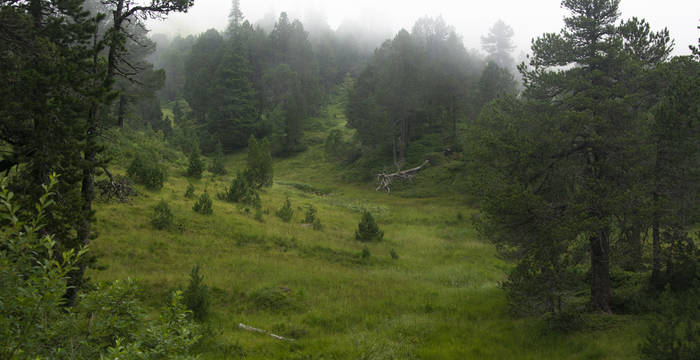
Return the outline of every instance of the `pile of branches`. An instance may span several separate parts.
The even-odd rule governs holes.
[[[400,170],[400,169],[393,173],[389,173],[383,172],[376,175],[377,179],[378,186],[375,191],[384,190],[389,194],[391,190],[391,186],[394,180],[411,180],[425,167],[429,164],[429,160],[425,160],[420,166],[405,170]]]
[[[127,177],[121,175],[113,176],[106,168],[104,170],[109,179],[102,180],[95,183],[96,187],[100,190],[99,198],[103,201],[108,202],[115,198],[120,202],[124,203],[129,202],[130,198],[138,195],[131,182]]]

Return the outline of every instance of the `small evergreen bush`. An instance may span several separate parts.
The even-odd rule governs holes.
[[[317,218],[316,213],[317,215],[317,210],[312,206],[314,205],[307,205],[307,210],[305,214],[305,219],[304,217],[303,223],[308,224],[312,224]]]
[[[397,252],[393,249],[391,249],[390,254],[391,258],[395,260],[398,260],[399,258],[399,256]]]
[[[276,215],[283,220],[283,221],[288,222],[292,219],[294,211],[291,206],[291,202],[290,202],[289,198],[287,198],[284,205],[276,212]]]
[[[173,215],[168,204],[165,200],[161,200],[154,208],[154,214],[151,222],[156,229],[162,230],[167,228],[171,226],[173,221]]]
[[[302,223],[306,224],[310,224],[314,230],[320,230],[322,229],[322,225],[319,218],[317,216],[317,211],[312,205],[308,205],[306,210],[305,217]]]
[[[195,197],[195,189],[194,185],[190,182],[188,182],[188,186],[184,195],[185,197],[186,198],[191,199]]]
[[[264,222],[263,213],[263,211],[261,207],[257,207],[256,210],[254,217],[255,219],[256,220],[260,222]]]
[[[384,232],[380,230],[373,217],[369,211],[364,211],[361,220],[355,233],[356,240],[363,242],[382,241],[384,234]]]
[[[220,142],[217,142],[216,148],[212,165],[209,171],[214,174],[219,175],[226,175],[227,171],[224,164],[224,155],[222,146]]]
[[[189,164],[186,175],[193,178],[201,178],[202,174],[204,170],[204,164],[201,158],[201,151],[197,142],[195,141],[193,148],[189,156]]]
[[[266,137],[260,144],[253,135],[251,135],[248,144],[247,165],[246,174],[251,185],[257,188],[260,188],[264,186],[271,186],[273,181],[273,172],[270,145]]]
[[[135,156],[127,170],[127,175],[135,182],[142,185],[151,190],[158,190],[162,188],[166,177],[165,170],[160,167],[155,161],[142,155]]]
[[[201,214],[208,215],[213,213],[213,203],[207,192],[205,191],[194,204],[193,209],[196,212]]]
[[[365,261],[369,260],[370,256],[371,258],[371,253],[368,247],[366,245],[362,250],[361,255],[361,259]]]
[[[198,263],[192,269],[190,274],[188,286],[183,293],[183,302],[192,313],[195,320],[200,321],[205,320],[209,312],[210,298],[208,288],[203,282],[204,278],[200,273],[200,267]]]
[[[261,200],[257,189],[250,183],[248,175],[244,172],[238,172],[230,186],[225,192],[217,194],[218,198],[225,201],[245,204],[253,206],[257,208],[261,206]]]

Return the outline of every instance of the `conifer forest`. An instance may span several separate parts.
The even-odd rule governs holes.
[[[217,10],[228,14],[226,25],[193,32],[154,32],[150,27],[173,19],[194,25],[197,6],[209,0],[0,0],[0,360],[31,359],[366,359],[607,359],[700,360],[700,25],[699,11],[691,28],[693,43],[683,43],[665,26],[621,9],[629,0],[555,0],[531,5],[556,14],[557,27],[528,35],[528,45],[520,46],[518,29],[502,19],[485,25],[475,45],[442,16],[421,16],[399,29],[348,21],[339,24],[291,9],[253,17],[256,1],[217,0]],[[479,5],[468,2],[473,18],[498,16],[479,13]],[[697,5],[678,5],[673,11],[691,13]]]

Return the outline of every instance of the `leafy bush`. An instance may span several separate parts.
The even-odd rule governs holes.
[[[147,359],[180,358],[187,355],[200,338],[198,327],[187,319],[187,310],[182,307],[180,294],[174,293],[172,303],[158,321],[151,321],[138,299],[139,290],[133,280],[97,284],[90,290],[80,292],[75,306],[66,309],[64,295],[68,289],[66,281],[69,272],[77,268],[78,261],[86,254],[87,250],[68,250],[59,255],[55,250],[56,243],[52,235],[43,233],[43,220],[47,210],[51,205],[52,187],[56,185],[56,176],[52,175],[30,218],[25,221],[15,202],[13,194],[0,187],[0,219],[6,223],[0,237],[0,270],[0,359],[62,358],[81,359]],[[70,343],[70,353],[66,352]]]
[[[200,273],[200,267],[198,263],[192,268],[189,279],[189,284],[183,293],[183,302],[192,313],[195,320],[200,321],[205,320],[209,313],[210,297],[208,287],[203,283],[204,277]]]
[[[205,191],[194,204],[193,209],[196,212],[201,214],[208,215],[213,213],[213,203],[207,192]]]
[[[154,214],[151,222],[153,226],[160,230],[165,229],[171,226],[173,221],[173,215],[168,204],[165,200],[161,200],[154,208]]]
[[[384,232],[380,230],[373,217],[369,211],[364,211],[362,217],[362,218],[355,233],[356,240],[363,242],[379,241],[383,240]]]
[[[184,195],[185,197],[189,199],[194,198],[195,194],[195,189],[194,185],[190,182],[188,182],[188,186]]]
[[[141,155],[136,155],[127,170],[127,175],[135,182],[142,185],[151,190],[158,190],[162,188],[166,177],[165,170],[160,167],[152,158]]]
[[[251,205],[257,208],[261,206],[261,200],[257,190],[250,182],[246,172],[238,172],[230,186],[225,192],[217,194],[218,198],[225,201],[246,204]]]
[[[291,206],[291,202],[290,202],[289,198],[287,198],[284,205],[276,212],[276,215],[281,219],[286,222],[288,222],[292,219],[294,211]]]

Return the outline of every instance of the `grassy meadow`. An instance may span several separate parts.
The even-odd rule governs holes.
[[[184,196],[188,181],[183,175],[188,164],[184,155],[172,153],[168,158],[169,177],[161,190],[152,192],[138,186],[139,195],[128,203],[99,203],[96,212],[98,237],[91,246],[105,270],[91,270],[88,275],[94,281],[134,278],[140,282],[144,302],[155,310],[166,303],[169,292],[187,286],[189,271],[199,263],[211,296],[210,316],[204,324],[207,333],[199,348],[205,359],[638,359],[637,348],[647,330],[646,319],[629,316],[588,315],[585,329],[568,334],[549,334],[540,319],[510,317],[504,294],[498,286],[508,268],[490,243],[478,238],[471,219],[475,212],[456,188],[444,187],[443,191],[428,191],[431,187],[420,180],[394,195],[375,191],[372,183],[348,182],[348,174],[324,159],[322,140],[328,127],[342,128],[342,115],[331,107],[327,126],[307,132],[308,150],[291,158],[275,159],[273,187],[262,190],[263,219],[256,219],[255,210],[217,200],[215,195],[226,188],[237,170],[243,170],[246,158],[244,152],[226,157],[228,175],[217,177],[206,171],[202,179],[192,180],[198,197],[205,190],[214,198],[214,214],[202,215],[192,211],[194,200]],[[382,242],[365,244],[355,240],[354,233],[364,208],[371,211],[385,235]],[[172,209],[176,226],[169,230],[156,230],[150,223],[154,205],[163,198]],[[319,232],[301,223],[307,205],[314,205],[323,226]],[[284,222],[274,214],[289,197],[295,213],[291,222]],[[296,340],[281,341],[265,335],[238,329],[239,322]],[[116,173],[124,173],[127,162],[118,158],[111,165]],[[424,177],[439,176],[440,167],[426,169]],[[371,256],[362,255],[366,245]]]

